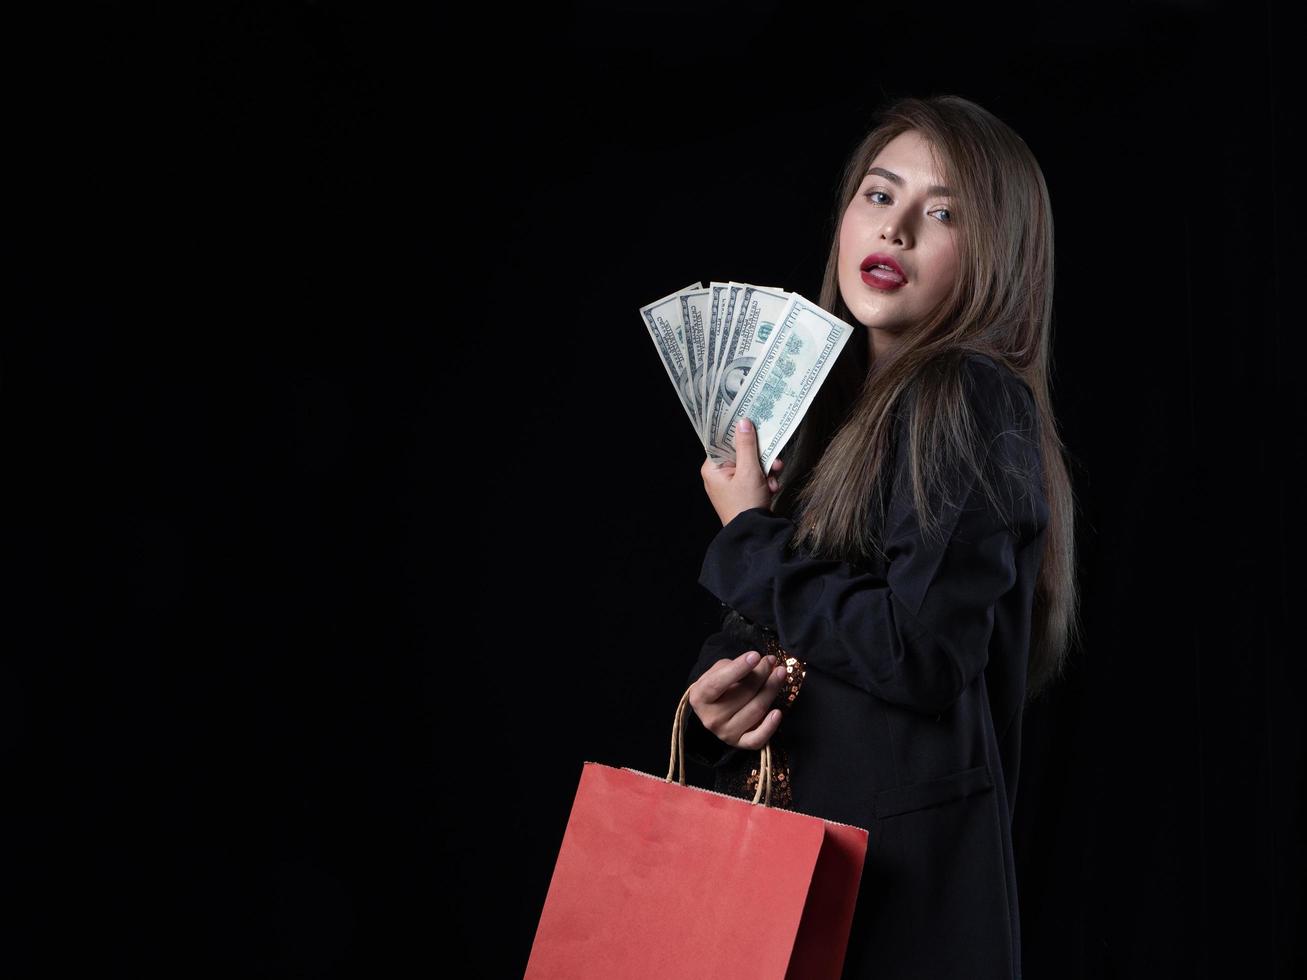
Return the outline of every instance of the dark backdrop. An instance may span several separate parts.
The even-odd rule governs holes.
[[[429,13],[321,2],[29,10],[5,37],[10,174],[4,258],[14,300],[3,339],[10,635],[0,683],[10,832],[6,879],[18,903],[4,957],[34,976],[86,961],[110,972],[268,976],[427,975],[466,952],[471,976],[520,976],[584,760],[662,773],[673,706],[718,605],[695,581],[716,520],[698,478],[702,453],[637,317],[639,306],[699,278],[770,282],[817,298],[839,168],[883,101],[900,94],[960,93],[985,105],[1021,132],[1045,168],[1057,220],[1056,406],[1078,493],[1086,642],[1062,688],[1029,712],[1016,831],[1028,977],[1286,977],[1303,972],[1303,671],[1298,616],[1303,395],[1297,290],[1303,250],[1289,150],[1299,65],[1282,9],[1189,2],[956,8],[597,4]],[[742,928],[765,921],[765,909],[741,909]]]

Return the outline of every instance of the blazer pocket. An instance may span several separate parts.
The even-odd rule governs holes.
[[[874,800],[874,815],[876,819],[891,817],[953,802],[960,799],[993,790],[993,778],[988,766],[982,765],[934,779],[876,792]]]

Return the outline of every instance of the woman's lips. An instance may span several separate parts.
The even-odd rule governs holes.
[[[864,283],[877,289],[889,291],[895,290],[905,285],[905,281],[893,273],[877,267],[867,270],[861,270],[860,275]]]

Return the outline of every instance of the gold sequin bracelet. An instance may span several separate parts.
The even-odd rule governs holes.
[[[771,655],[776,657],[777,665],[785,667],[786,677],[778,693],[774,706],[786,711],[796,699],[806,674],[806,666],[802,660],[784,649],[776,636],[769,634],[766,639],[763,657]]]
[[[787,712],[797,697],[806,674],[806,667],[803,661],[781,647],[776,636],[768,633],[762,656],[775,655],[777,664],[786,668],[786,677],[773,706]],[[787,754],[782,746],[772,742],[772,772],[771,805],[780,808],[789,808],[793,802],[790,767]],[[753,767],[742,783],[734,788],[733,794],[749,799],[753,798],[757,788],[760,769]]]

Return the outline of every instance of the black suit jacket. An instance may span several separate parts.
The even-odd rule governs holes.
[[[960,468],[947,483],[946,537],[940,544],[921,535],[905,478],[906,436],[896,438],[896,472],[885,527],[886,559],[860,564],[815,558],[787,548],[795,523],[763,506],[744,511],[723,527],[707,549],[699,582],[750,624],[774,631],[782,645],[806,662],[807,678],[775,737],[788,755],[794,810],[864,827],[871,836],[843,975],[852,978],[1019,978],[1020,930],[1011,830],[1016,794],[1033,599],[1048,520],[1033,396],[1023,381],[990,358],[972,354],[964,362],[964,388],[988,449],[985,470],[1002,503],[995,507]],[[758,756],[718,741],[689,710],[686,752],[720,777],[730,766],[756,767]],[[726,625],[706,639],[687,685],[718,661],[759,647],[756,633]]]

